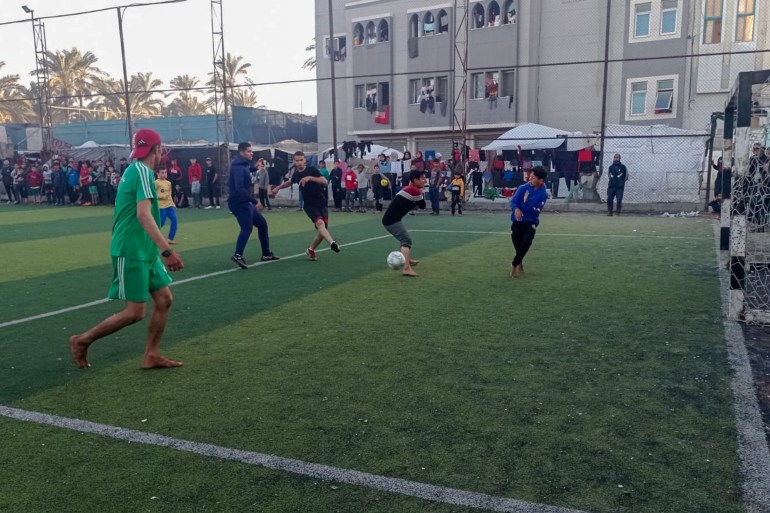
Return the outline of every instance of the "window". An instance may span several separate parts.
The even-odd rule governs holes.
[[[438,34],[448,33],[449,29],[449,17],[447,12],[443,9],[438,12]]]
[[[426,12],[423,17],[423,35],[433,35],[435,32],[435,18],[431,12]]]
[[[471,28],[476,29],[483,28],[485,25],[485,11],[484,7],[481,3],[477,3],[474,7],[472,13],[472,21]]]
[[[378,86],[377,92],[380,100],[380,105],[385,106],[389,105],[389,82],[381,82]]]
[[[417,14],[413,14],[410,19],[409,24],[409,38],[417,38],[419,35],[419,18]]]
[[[721,43],[722,22],[723,0],[705,0],[704,30],[703,33],[703,44],[716,44]]]
[[[377,42],[389,42],[389,26],[387,20],[381,20],[378,25],[377,34]]]
[[[449,96],[448,87],[448,79],[447,75],[442,77],[437,77],[436,81],[436,85],[435,92],[436,102],[441,102],[448,101],[448,94]]]
[[[516,24],[516,5],[514,0],[507,0],[504,5],[503,14],[503,24]]]
[[[471,75],[471,99],[485,99],[484,77],[485,73],[475,73]]]
[[[377,43],[377,38],[374,21],[369,21],[366,27],[365,44],[369,45]]]
[[[640,115],[644,115],[646,111],[647,82],[636,82],[632,84],[632,87],[630,113],[633,116]]]
[[[645,3],[640,3],[635,5],[634,37],[638,38],[641,37],[646,37],[650,35],[651,2],[647,2]]]
[[[489,5],[488,10],[488,27],[500,26],[502,23],[502,19],[500,13],[500,7],[496,0],[492,0]]]
[[[668,34],[674,34],[677,30],[677,6],[678,0],[663,0],[661,4],[661,14],[660,33],[661,35]]]
[[[354,47],[361,46],[364,40],[364,29],[362,23],[358,23],[354,26],[353,33],[353,43]]]
[[[657,80],[657,90],[655,106],[655,114],[671,113],[673,109],[674,83],[673,79]]]
[[[324,57],[327,58],[333,57],[334,61],[344,61],[346,56],[346,36],[337,36],[333,38],[333,42],[328,36],[325,38],[324,53]]]
[[[755,0],[739,0],[738,5],[736,27],[736,41],[751,41],[753,40],[755,13]]]
[[[421,90],[421,85],[422,79],[411,79],[409,82],[409,98],[410,104],[419,104],[420,100]]]
[[[366,85],[361,84],[355,86],[354,104],[354,108],[366,108]]]
[[[515,92],[515,70],[503,70],[501,73],[502,78],[500,86],[500,96],[505,97],[513,97]]]

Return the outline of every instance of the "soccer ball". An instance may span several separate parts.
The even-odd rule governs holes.
[[[405,257],[400,251],[394,251],[388,254],[387,260],[387,264],[391,269],[398,270],[404,267],[405,263]]]
[[[384,178],[382,180],[381,178],[380,185],[383,187],[387,187],[389,184],[388,180]]]

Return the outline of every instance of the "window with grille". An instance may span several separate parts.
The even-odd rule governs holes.
[[[716,44],[721,43],[722,23],[723,0],[705,0],[704,28],[703,33],[703,44]]]

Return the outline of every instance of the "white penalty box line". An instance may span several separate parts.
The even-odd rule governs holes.
[[[588,513],[583,511],[527,502],[514,499],[434,485],[398,478],[389,477],[268,454],[229,448],[212,444],[202,443],[77,419],[19,409],[0,405],[0,416],[19,421],[51,426],[71,430],[76,432],[93,434],[117,440],[166,448],[223,460],[233,461],[277,471],[329,481],[347,484],[390,493],[413,497],[433,502],[467,507],[498,512],[525,513]]]

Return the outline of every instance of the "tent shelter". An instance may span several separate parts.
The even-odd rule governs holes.
[[[700,203],[699,189],[704,156],[705,138],[701,132],[673,128],[663,125],[646,126],[608,125],[606,131],[603,165],[605,171],[612,163],[614,154],[619,153],[624,164],[628,168],[629,178],[624,191],[623,203],[656,203],[677,202]],[[597,183],[597,189],[604,199],[606,195],[608,180],[606,171]]]
[[[559,129],[533,123],[523,123],[507,131],[494,141],[481,149],[486,151],[525,150],[536,150],[559,149],[570,151],[575,151],[592,146],[594,143],[592,139],[579,132],[570,132]]]

